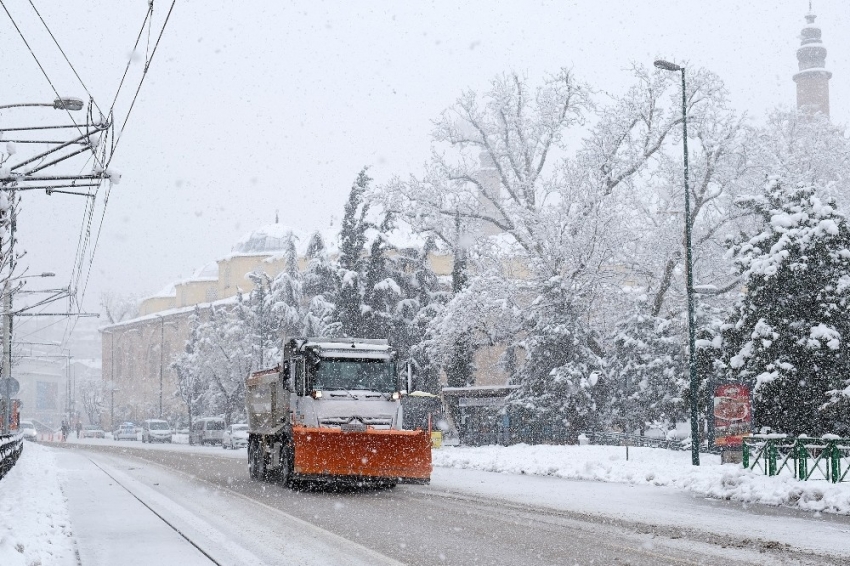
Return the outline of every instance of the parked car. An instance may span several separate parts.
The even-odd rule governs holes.
[[[233,449],[240,448],[246,448],[248,443],[248,424],[234,424],[227,427],[222,436],[222,447],[225,449],[229,448]]]
[[[172,431],[167,421],[156,419],[150,419],[143,421],[141,428],[141,439],[143,443],[148,442],[172,442]]]
[[[216,417],[208,417],[199,419],[193,422],[189,438],[189,444],[216,444],[221,443],[225,425],[224,419]]]
[[[33,422],[28,420],[21,420],[19,424],[19,428],[22,433],[25,440],[30,440],[34,441],[37,440],[37,432]]]
[[[136,426],[131,422],[127,422],[120,425],[114,434],[114,440],[137,440]]]
[[[85,425],[82,430],[82,438],[97,438],[101,439],[105,438],[105,433],[99,426],[95,425]]]

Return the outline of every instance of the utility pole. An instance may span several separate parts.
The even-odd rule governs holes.
[[[3,307],[2,326],[2,375],[5,380],[5,391],[3,394],[4,402],[3,423],[2,430],[3,434],[8,434],[9,430],[9,422],[11,415],[11,378],[10,328],[11,312],[11,296],[8,279],[3,283],[2,302]]]
[[[159,379],[159,418],[162,419],[163,415],[163,357],[164,335],[164,317],[159,316],[161,322],[160,345],[160,356]]]

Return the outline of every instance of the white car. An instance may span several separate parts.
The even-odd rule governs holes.
[[[138,439],[136,431],[135,424],[127,422],[120,425],[113,435],[115,440],[136,440]]]
[[[248,424],[234,424],[227,427],[222,437],[222,445],[224,449],[231,448],[231,449],[242,448],[246,448],[248,443]]]
[[[149,419],[142,422],[141,442],[145,443],[160,442],[172,443],[172,432],[169,425],[166,420],[153,419]]]
[[[25,440],[37,440],[37,432],[33,422],[25,419],[20,422],[19,428]]]

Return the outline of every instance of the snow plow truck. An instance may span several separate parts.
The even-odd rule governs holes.
[[[251,479],[278,481],[286,485],[304,481],[338,482],[392,486],[398,483],[429,483],[431,470],[431,451],[430,430],[402,430],[401,383],[396,370],[395,353],[386,340],[335,338],[292,338],[285,341],[281,363],[278,367],[250,373],[246,381],[246,405],[249,423],[248,458]]]

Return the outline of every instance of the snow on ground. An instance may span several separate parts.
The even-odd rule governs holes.
[[[173,443],[144,443],[137,441],[102,439],[95,439],[89,438],[77,439],[72,435],[65,441],[70,444],[79,444],[95,446],[113,446],[137,449],[173,451],[222,456],[238,459],[244,459],[247,466],[247,448],[223,449],[221,445],[188,445],[188,435],[174,435]]]
[[[432,452],[434,466],[505,473],[547,476],[561,478],[675,487],[700,496],[771,505],[780,505],[811,511],[850,515],[850,483],[833,484],[825,481],[798,481],[788,473],[773,477],[764,476],[761,472],[746,470],[739,464],[720,465],[719,456],[702,454],[700,467],[691,466],[690,452],[680,452],[663,449],[630,447],[628,462],[625,447],[601,446],[577,446],[529,445],[520,444],[511,446],[447,447]]]
[[[0,562],[3,566],[76,565],[75,548],[66,499],[61,490],[54,455],[47,449],[34,443],[26,442],[23,452],[15,466],[0,482]]]

